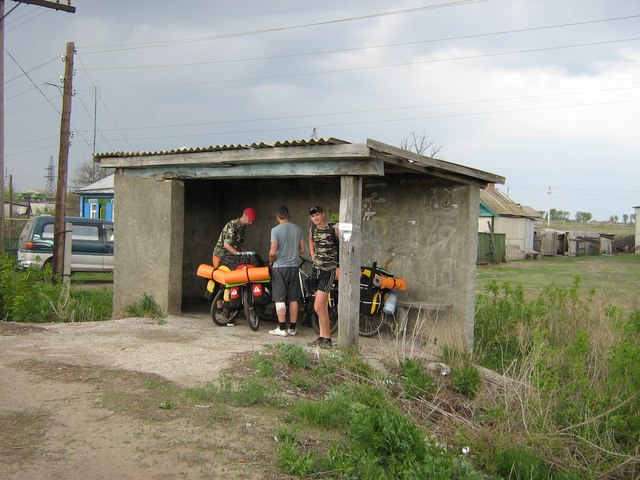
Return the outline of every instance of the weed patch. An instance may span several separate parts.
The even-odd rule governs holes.
[[[155,301],[151,295],[145,293],[141,299],[134,304],[128,306],[124,309],[124,313],[128,316],[161,319],[165,317],[159,305]]]
[[[0,262],[0,317],[5,320],[20,322],[72,322],[103,321],[111,318],[112,312],[112,293],[106,289],[70,289],[68,285],[54,282],[49,268],[41,270],[35,268],[19,269],[15,258],[1,257]]]

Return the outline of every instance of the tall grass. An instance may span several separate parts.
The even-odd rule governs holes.
[[[99,289],[83,290],[71,288],[67,285],[54,282],[50,269],[40,270],[33,268],[22,270],[18,268],[15,258],[4,257],[0,259],[0,319],[19,322],[79,322],[108,320],[112,314],[112,294],[107,288]]]
[[[549,286],[536,299],[526,300],[520,287],[492,284],[478,297],[476,317],[476,344],[475,359],[479,364],[505,375],[503,385],[485,389],[477,401],[484,421],[472,436],[477,443],[490,438],[497,451],[509,456],[518,451],[530,453],[549,464],[580,472],[582,478],[636,478],[640,472],[638,449],[640,442],[640,310],[625,316],[620,309],[606,305],[592,292],[582,296],[578,294],[580,279],[576,278],[571,288]],[[496,459],[502,458],[500,454],[485,458],[487,464],[497,468]]]

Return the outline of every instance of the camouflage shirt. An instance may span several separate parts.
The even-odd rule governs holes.
[[[230,245],[236,249],[240,248],[244,240],[244,236],[246,231],[246,225],[242,225],[239,218],[229,221],[224,227],[214,248],[213,253],[222,258],[230,253],[223,247],[225,243]]]
[[[338,267],[339,246],[334,236],[335,232],[330,231],[335,227],[329,224],[323,228],[319,228],[314,225],[311,228],[311,234],[313,239],[315,250],[315,257],[313,262],[313,266],[321,270],[332,270]]]

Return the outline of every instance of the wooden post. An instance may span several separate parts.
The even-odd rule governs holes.
[[[73,42],[67,43],[65,62],[65,72],[63,90],[63,105],[61,121],[58,172],[55,206],[54,241],[53,266],[54,274],[61,276],[65,273],[63,271],[65,248],[65,208],[67,184],[67,176],[70,139],[71,100],[73,95],[72,84],[75,48]]]
[[[338,306],[338,316],[339,320],[338,341],[339,346],[346,347],[358,344],[359,332],[360,271],[361,255],[361,222],[362,176],[341,176],[341,193],[339,214],[340,218],[339,226],[340,234],[340,268]]]

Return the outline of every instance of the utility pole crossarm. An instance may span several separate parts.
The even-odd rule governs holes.
[[[75,7],[70,5],[70,0],[69,0],[67,5],[63,4],[58,1],[36,0],[14,0],[15,2],[22,3],[31,4],[48,8],[65,11],[71,13],[75,13],[76,9]]]

